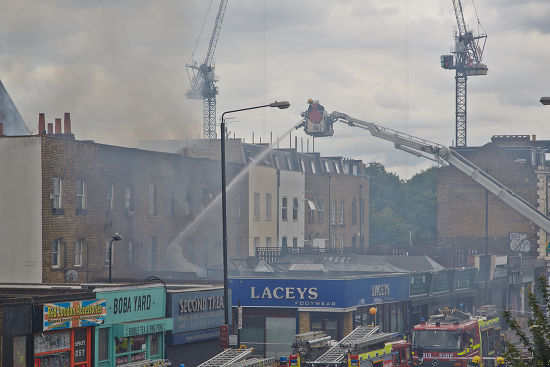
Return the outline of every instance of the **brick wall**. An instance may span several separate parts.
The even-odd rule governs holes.
[[[301,312],[303,311],[299,312],[299,332],[297,333],[303,333],[311,331],[311,327],[310,314],[309,312]]]
[[[221,201],[196,220],[199,213],[213,201],[220,192],[220,162],[188,158],[175,154],[161,153],[99,144],[89,141],[78,141],[60,136],[45,136],[42,141],[43,253],[43,282],[64,283],[66,270],[73,269],[79,273],[79,281],[91,281],[108,278],[108,268],[105,264],[106,245],[116,231],[123,237],[123,241],[113,242],[113,278],[143,277],[142,272],[158,270],[193,271],[192,264],[207,268],[221,266]],[[63,183],[63,210],[61,214],[53,212],[51,198],[53,179],[57,177],[61,178]],[[78,212],[76,205],[77,180],[84,179],[87,185],[87,207],[85,212]],[[235,217],[229,222],[229,233],[233,235],[246,229],[247,218],[244,214],[241,219]],[[62,239],[60,266],[56,268],[52,267],[52,244],[55,239]],[[134,187],[134,210],[130,214],[125,207],[125,187]],[[75,266],[75,243],[79,239],[84,239],[82,266]],[[156,212],[150,215],[149,208],[149,185],[155,185]],[[227,167],[228,182],[241,169],[241,165],[232,164]],[[106,199],[114,183],[114,210],[109,210]],[[195,220],[196,224],[184,236],[173,242],[183,230]],[[229,259],[236,257],[234,242],[229,242]],[[228,197],[228,213],[232,210],[234,202]],[[246,193],[247,187],[237,188]],[[245,202],[246,194],[240,194]],[[173,213],[169,210],[173,202]]]
[[[347,336],[347,335],[353,331],[354,327],[354,325],[353,312],[347,312],[344,314],[343,325],[343,337]]]

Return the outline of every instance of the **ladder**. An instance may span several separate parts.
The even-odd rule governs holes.
[[[310,364],[330,364],[339,363],[343,361],[347,354],[348,348],[344,346],[348,346],[356,341],[365,339],[373,335],[379,330],[379,326],[365,326],[367,327],[362,326],[355,329],[338,343],[338,344],[331,348],[326,352]]]
[[[255,358],[244,360],[232,365],[231,367],[264,367],[271,366],[276,362],[276,358],[272,357],[270,358]]]
[[[399,335],[396,331],[392,333],[379,333],[365,337],[356,340],[352,340],[348,342],[342,343],[342,347],[348,349],[353,349],[353,351],[359,351],[376,344],[383,343],[390,341]]]
[[[227,349],[212,358],[201,364],[197,367],[217,367],[234,366],[236,362],[242,361],[244,359],[253,352],[253,348],[248,349]]]

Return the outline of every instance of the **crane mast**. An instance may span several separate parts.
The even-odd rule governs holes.
[[[466,146],[467,118],[467,76],[487,75],[488,70],[487,66],[482,61],[487,35],[483,33],[474,36],[473,31],[467,31],[463,13],[462,4],[460,0],[453,0],[453,4],[458,28],[455,37],[455,45],[451,55],[441,55],[441,67],[445,69],[455,69],[455,146]]]
[[[203,138],[208,139],[216,139],[216,95],[219,93],[216,85],[215,67],[213,64],[213,59],[227,5],[228,0],[221,0],[214,25],[207,52],[203,63],[199,65],[194,61],[186,66],[191,85],[191,89],[186,92],[186,97],[190,99],[203,99]]]

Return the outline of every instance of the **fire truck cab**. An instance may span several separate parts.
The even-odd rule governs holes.
[[[482,358],[481,366],[495,366],[495,359],[500,352],[499,347],[500,334],[499,319],[493,306],[482,306],[480,314],[474,316],[456,309],[442,308],[439,314],[431,316],[427,322],[423,322],[413,327],[412,350],[412,361],[414,366],[425,365],[431,365],[441,367],[466,367],[475,355]]]

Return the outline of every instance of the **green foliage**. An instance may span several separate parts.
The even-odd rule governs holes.
[[[529,287],[527,291],[528,303],[532,312],[531,316],[527,319],[528,333],[523,329],[509,311],[504,311],[504,319],[511,329],[518,337],[521,343],[526,349],[532,357],[525,358],[517,347],[507,341],[507,350],[504,357],[508,365],[515,367],[540,366],[550,366],[550,321],[547,315],[547,310],[550,310],[550,294],[548,288],[548,282],[543,274],[537,280],[536,288],[540,291],[539,296]]]
[[[435,241],[436,237],[437,177],[437,168],[433,167],[417,174],[407,181],[401,180],[397,174],[387,171],[381,163],[373,162],[367,166],[366,173],[370,179],[370,194],[369,198],[370,204],[370,214],[369,228],[370,232],[369,243],[376,245],[394,245],[409,246],[409,233],[414,241]]]

